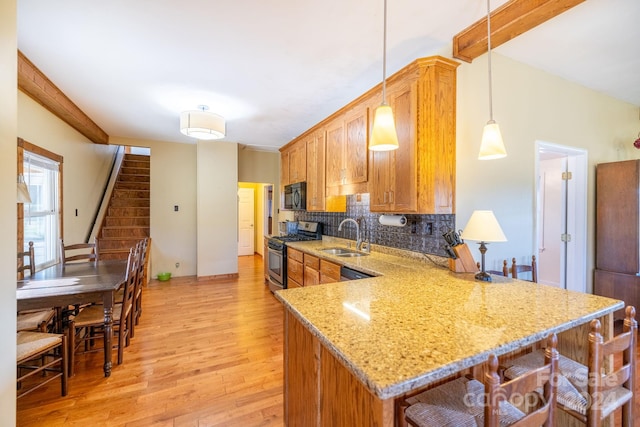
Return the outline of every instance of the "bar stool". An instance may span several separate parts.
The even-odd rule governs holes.
[[[564,385],[558,387],[557,405],[561,409],[590,427],[601,426],[604,420],[615,410],[622,407],[622,426],[632,427],[634,423],[634,404],[633,393],[635,389],[636,367],[637,323],[635,319],[635,307],[627,306],[625,311],[626,317],[624,321],[623,332],[605,343],[602,338],[600,321],[596,319],[591,322],[591,331],[588,339],[589,353],[587,366],[561,355],[559,359],[559,378]],[[517,376],[539,363],[542,356],[540,350],[512,360],[504,373],[505,378]],[[608,357],[617,353],[622,353],[622,366],[609,374],[602,374],[603,364]]]
[[[404,420],[412,426],[424,427],[465,426],[483,425],[487,427],[493,427],[514,425],[521,426],[543,426],[548,427],[553,426],[556,397],[556,377],[558,359],[557,346],[557,338],[555,334],[549,337],[543,364],[501,385],[498,371],[498,358],[493,354],[489,356],[488,367],[483,384],[477,380],[464,377],[454,380],[406,399],[408,406],[404,411]],[[526,413],[508,401],[513,397],[521,399],[525,397],[532,397],[533,408]],[[539,389],[543,389],[543,397],[538,393]]]

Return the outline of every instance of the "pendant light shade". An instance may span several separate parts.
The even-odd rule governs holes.
[[[28,189],[28,188],[24,180],[24,176],[22,174],[18,175],[17,190],[17,203],[32,203]]]
[[[392,110],[386,101],[386,39],[387,17],[387,0],[384,0],[384,18],[383,41],[383,64],[382,87],[382,103],[375,111],[373,126],[369,143],[369,149],[373,151],[389,151],[399,148],[399,144]]]
[[[180,120],[180,132],[187,136],[202,140],[211,140],[220,139],[225,137],[225,122],[224,118],[216,114],[206,111],[209,107],[201,105],[199,110],[185,111],[181,113]]]
[[[369,149],[375,151],[387,151],[396,149],[399,147],[396,129],[392,110],[389,105],[383,104],[376,108],[375,112],[372,132],[369,144]]]
[[[487,39],[488,47],[488,68],[489,108],[490,118],[484,128],[481,143],[478,159],[483,160],[491,160],[506,157],[506,151],[498,124],[493,120],[492,95],[492,78],[491,55],[491,34],[490,17],[491,13],[490,4],[490,0],[487,0],[487,23],[488,35]]]
[[[499,127],[499,126],[495,121],[491,120],[485,125],[483,132],[479,155],[479,160],[488,160],[501,158],[506,156],[506,152]]]

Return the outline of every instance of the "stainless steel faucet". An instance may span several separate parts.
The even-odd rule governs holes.
[[[351,218],[346,218],[339,224],[338,231],[342,231],[342,226],[347,222],[351,222],[355,224],[356,228],[356,248],[357,250],[361,250],[362,244],[362,240],[360,234],[360,230],[359,223],[355,220]]]

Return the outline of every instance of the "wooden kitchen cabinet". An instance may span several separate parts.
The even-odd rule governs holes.
[[[306,189],[307,193],[306,197],[307,211],[325,211],[325,135],[324,128],[316,131],[306,138],[305,142],[306,146],[306,172],[307,184]]]
[[[640,159],[598,164],[596,168],[596,268],[594,276],[594,294],[600,295],[622,300],[628,305],[640,307],[640,235]],[[619,310],[614,315],[615,319],[624,319],[624,310]]]
[[[368,113],[369,109],[367,104],[362,104],[347,110],[344,114],[337,117],[327,126],[327,145],[326,149],[327,169],[326,185],[328,195],[346,195],[367,191],[368,171],[368,138],[369,120]]]
[[[315,256],[304,253],[304,287],[318,285],[320,282],[320,269],[319,258]]]
[[[370,189],[371,197],[371,212],[417,213],[426,214],[455,214],[455,132],[456,68],[459,64],[454,61],[439,57],[418,59],[394,75],[388,86],[387,99],[393,110],[400,147],[392,152],[372,152]]]
[[[340,272],[341,266],[332,262],[322,259],[320,259],[320,284],[329,283],[334,283],[340,281]]]
[[[282,186],[294,183],[306,181],[306,169],[307,165],[306,152],[306,141],[299,141],[285,149],[287,150],[281,152],[281,160],[280,181]]]
[[[304,283],[303,252],[292,248],[287,248],[287,288],[303,287]]]

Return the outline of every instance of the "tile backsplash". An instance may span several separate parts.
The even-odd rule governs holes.
[[[324,223],[323,234],[330,236],[356,240],[356,229],[352,223],[346,223],[340,232],[338,228],[341,221],[347,218],[360,219],[361,235],[364,239],[369,238],[372,244],[380,245],[441,256],[446,256],[445,247],[446,243],[442,236],[447,231],[454,228],[455,222],[455,215],[415,215],[405,214],[408,223],[403,227],[381,225],[378,220],[380,213],[370,213],[369,208],[369,194],[347,195],[347,211],[343,213],[314,212],[296,211],[294,215],[296,221],[312,221]]]

